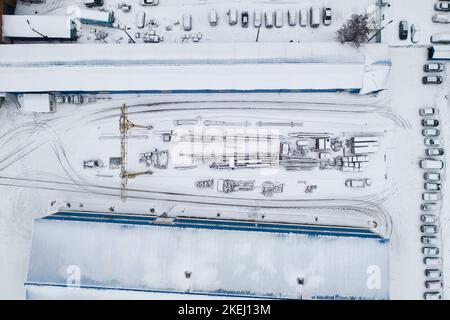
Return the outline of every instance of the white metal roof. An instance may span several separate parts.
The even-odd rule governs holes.
[[[3,38],[37,38],[41,37],[39,34],[32,30],[33,29],[42,34],[51,38],[71,38],[71,33],[72,21],[70,17],[66,16],[26,15],[3,15]]]

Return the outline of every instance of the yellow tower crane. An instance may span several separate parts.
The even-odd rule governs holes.
[[[154,173],[150,170],[142,172],[127,172],[127,147],[128,133],[129,129],[136,128],[144,128],[149,130],[153,129],[153,126],[149,126],[137,125],[132,122],[128,119],[127,112],[127,107],[124,103],[121,108],[121,113],[119,121],[119,128],[121,136],[121,170],[120,174],[121,180],[121,198],[124,202],[127,198],[128,184],[128,179],[132,179],[142,175],[148,175]]]

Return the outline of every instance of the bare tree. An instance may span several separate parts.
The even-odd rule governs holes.
[[[336,38],[340,43],[350,42],[353,47],[359,48],[363,43],[367,42],[369,34],[373,31],[370,25],[369,18],[367,14],[353,14],[350,19],[346,21],[344,25],[336,31]]]

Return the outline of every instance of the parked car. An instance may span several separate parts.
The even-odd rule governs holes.
[[[211,26],[217,26],[218,20],[218,15],[216,10],[215,9],[211,9],[209,15],[209,21]]]
[[[346,187],[355,188],[363,188],[369,186],[371,186],[372,182],[372,180],[367,178],[365,179],[348,179],[345,181],[345,185]]]
[[[295,26],[297,22],[296,14],[296,10],[292,8],[288,10],[288,24],[291,26]]]
[[[427,265],[431,266],[442,265],[442,259],[439,257],[425,257],[423,260],[424,264]]]
[[[422,244],[429,245],[435,245],[433,246],[439,245],[439,239],[435,236],[422,236],[421,239]]]
[[[283,11],[280,9],[279,9],[275,11],[275,27],[280,28],[283,26]]]
[[[444,155],[444,149],[442,148],[428,148],[425,150],[425,154],[428,156],[440,156]]]
[[[438,1],[440,2],[435,3],[434,8],[438,11],[450,11],[450,2]]]
[[[424,282],[427,289],[432,290],[441,290],[442,288],[442,281],[438,280],[428,280]]]
[[[243,28],[247,28],[249,23],[249,16],[248,11],[243,11],[241,14],[241,23]]]
[[[420,40],[420,36],[421,32],[420,31],[420,27],[416,24],[412,24],[411,27],[411,42],[414,43],[418,43]]]
[[[431,211],[435,211],[439,209],[439,204],[435,203],[424,203],[422,204],[421,205],[421,210],[429,212]]]
[[[299,12],[299,23],[301,27],[306,27],[308,24],[308,10],[305,8],[301,8]]]
[[[441,189],[441,185],[440,183],[426,182],[424,184],[424,188],[425,190],[436,191],[440,191]]]
[[[261,27],[262,21],[262,12],[259,10],[255,10],[254,13],[254,27],[258,28]]]
[[[444,166],[444,164],[442,160],[426,159],[422,159],[424,160],[420,160],[419,163],[420,168],[425,169],[442,169]]]
[[[90,8],[93,7],[97,7],[95,6],[99,7],[103,6],[104,2],[103,0],[84,0],[84,2],[85,6]]]
[[[192,17],[190,13],[185,13],[184,15],[183,13],[182,22],[183,30],[186,31],[191,31],[192,29]]]
[[[431,75],[429,76],[424,76],[422,79],[422,83],[425,84],[441,84],[443,81],[443,77],[438,75]]]
[[[428,108],[423,108],[419,109],[419,114],[422,116],[431,116],[435,114],[435,109],[432,107],[426,107]]]
[[[424,255],[431,256],[437,256],[439,253],[439,248],[437,247],[424,247],[422,248],[422,252]]]
[[[399,36],[400,40],[406,40],[408,37],[408,28],[409,30],[408,22],[405,20],[401,20],[399,24]]]
[[[440,175],[439,173],[431,172],[425,172],[424,175],[424,179],[429,181],[433,181],[437,182],[440,181]]]
[[[432,43],[443,44],[450,44],[450,33],[441,33],[437,34],[433,34],[430,38],[430,42]]]
[[[439,124],[439,120],[435,119],[422,119],[421,124],[422,122],[422,126],[429,127],[437,127]]]
[[[316,6],[312,6],[310,9],[310,25],[312,28],[316,28],[319,27],[320,23],[320,11],[318,7]]]
[[[442,199],[442,195],[440,193],[434,192],[424,192],[422,195],[422,199],[425,201],[440,201]]]
[[[437,13],[432,16],[432,21],[436,23],[450,23],[450,16],[449,14],[441,13]]]
[[[428,278],[433,279],[437,279],[442,277],[442,273],[440,269],[426,269],[425,272],[425,276]]]
[[[444,68],[444,65],[441,63],[428,63],[424,65],[424,71],[427,72],[442,72]]]
[[[432,214],[422,214],[420,217],[421,222],[426,223],[436,223],[437,221],[437,216]]]
[[[422,233],[429,234],[435,234],[439,233],[439,227],[435,225],[422,225],[420,226],[420,230]]]
[[[437,146],[441,145],[441,141],[440,139],[432,138],[426,138],[424,141],[425,145],[430,146]]]
[[[140,3],[141,5],[146,6],[155,6],[159,4],[159,0],[141,0]]]
[[[440,131],[438,129],[430,128],[426,128],[422,130],[422,135],[426,137],[436,137],[440,135]]]
[[[265,12],[265,27],[268,28],[272,28],[274,23],[273,21],[274,19],[274,12],[269,10]]]
[[[324,7],[323,10],[323,24],[327,26],[331,25],[332,19],[332,12],[331,8],[327,7]]]
[[[238,9],[232,8],[227,11],[227,14],[229,18],[229,25],[236,25],[238,21],[238,14],[237,10]]]
[[[442,298],[442,294],[439,292],[425,292],[423,296],[425,300],[441,300]]]

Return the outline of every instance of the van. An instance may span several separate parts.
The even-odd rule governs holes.
[[[185,13],[183,16],[182,23],[183,21],[183,30],[186,31],[191,31],[192,29],[192,17],[190,13]]]
[[[288,22],[289,26],[295,26],[297,21],[296,16],[296,10],[291,8],[291,9],[288,10]]]
[[[254,13],[254,27],[256,28],[260,28],[262,23],[262,12],[259,10],[255,10]]]
[[[275,25],[277,28],[281,28],[283,25],[283,11],[279,9],[280,10],[276,10],[275,15]]]
[[[428,278],[433,279],[437,279],[441,277],[442,275],[442,274],[441,270],[437,269],[426,269],[425,272],[425,276]]]
[[[320,11],[319,7],[313,6],[310,9],[310,26],[314,28],[319,27],[320,23]]]
[[[145,24],[145,12],[141,11],[139,11],[136,16],[136,27],[140,29],[144,28]]]
[[[217,13],[215,9],[211,9],[210,13],[209,14],[209,21],[211,26],[217,26],[218,21],[218,17]]]
[[[423,169],[442,169],[444,166],[444,164],[442,160],[435,160],[427,159],[425,160],[420,160],[420,167]]]
[[[265,24],[266,28],[272,28],[273,26],[274,15],[273,11],[268,10],[268,11],[265,12]]]
[[[299,12],[299,23],[301,27],[306,27],[308,23],[308,10],[305,8],[301,8]]]
[[[429,281],[425,281],[425,285],[427,289],[432,290],[441,290],[442,288],[442,282],[439,280],[427,280]]]
[[[229,25],[236,25],[238,21],[238,16],[237,9],[233,8],[228,10],[227,14],[229,17]]]
[[[442,296],[440,292],[425,292],[423,296],[425,300],[441,300],[442,298]]]
[[[439,34],[435,34],[431,36],[430,41],[433,43],[450,44],[450,34],[448,33],[441,33]]]
[[[438,201],[442,200],[442,195],[440,193],[436,192],[424,192],[422,195],[422,199],[425,201]]]

